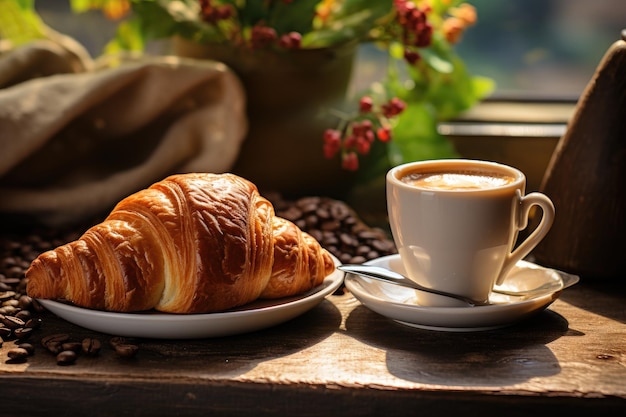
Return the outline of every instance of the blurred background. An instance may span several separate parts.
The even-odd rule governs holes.
[[[468,30],[457,48],[472,73],[493,78],[497,84],[496,96],[568,100],[575,100],[586,86],[603,55],[611,44],[619,39],[621,30],[626,28],[626,0],[474,0],[469,2],[476,7],[478,14],[478,24]],[[98,56],[106,42],[112,38],[116,24],[107,20],[98,12],[75,15],[71,13],[67,0],[38,0],[36,6],[47,24],[59,31],[74,37],[86,47],[93,56]],[[383,55],[371,46],[363,46],[355,80],[365,85],[381,71]],[[160,46],[154,46],[153,52],[160,52]]]

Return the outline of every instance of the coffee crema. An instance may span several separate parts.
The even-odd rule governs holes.
[[[456,171],[451,171],[441,172],[410,172],[402,176],[400,180],[405,183],[421,188],[436,190],[474,190],[495,188],[510,184],[514,182],[515,178],[509,175],[492,172]]]

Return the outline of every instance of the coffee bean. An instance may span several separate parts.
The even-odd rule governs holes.
[[[44,347],[48,344],[53,343],[63,343],[69,340],[69,335],[65,333],[56,333],[58,334],[53,334],[45,336],[41,339],[41,343]]]
[[[4,339],[8,339],[12,334],[12,329],[11,329],[7,327],[2,324],[0,324],[0,337],[2,337]]]
[[[17,312],[18,311],[20,310],[19,305],[19,301],[16,299],[8,299],[10,300],[6,300],[1,303],[3,307],[11,307],[16,308]]]
[[[134,357],[137,353],[139,349],[140,348],[136,345],[124,343],[120,344],[116,344],[114,347],[116,354],[121,357],[126,358],[130,358]]]
[[[4,302],[4,301],[12,299],[14,296],[15,298],[16,292],[14,291],[9,290],[7,291],[0,292],[0,302]]]
[[[48,342],[44,347],[51,353],[55,355],[59,353],[63,350],[62,347],[62,343],[54,342]]]
[[[16,278],[16,280],[11,281],[15,283],[19,283],[19,277],[20,277],[24,275],[24,269],[19,266],[20,265],[17,265],[13,266],[9,267],[11,268],[6,269],[6,273],[7,277],[12,278]],[[9,280],[5,280],[6,283]]]
[[[340,221],[350,216],[350,212],[349,208],[345,205],[341,203],[337,202],[331,202],[329,205],[329,210],[332,218],[336,219]]]
[[[82,344],[79,342],[66,342],[61,344],[61,349],[64,351],[74,351],[72,352],[79,353],[82,349]]]
[[[341,253],[340,252],[338,260],[339,259],[341,263],[346,264],[350,264],[352,259],[352,256],[348,253]]]
[[[42,346],[52,353],[55,354],[59,354],[63,350],[62,345],[69,340],[69,335],[61,333],[62,334],[53,334],[42,338],[41,341]]]
[[[332,217],[329,209],[326,207],[320,207],[316,209],[315,213],[318,219],[319,218],[321,220],[326,220]]]
[[[63,350],[56,355],[56,360],[58,365],[64,366],[74,364],[78,356],[77,353],[71,350]]]
[[[2,279],[1,283],[2,282],[8,285],[12,288],[15,288],[21,281],[21,279],[19,278],[12,278],[7,275],[7,277]]]
[[[341,243],[352,248],[357,247],[358,243],[357,239],[351,235],[347,233],[341,233],[339,236]]]
[[[33,331],[33,328],[25,327],[21,327],[16,329],[13,331],[14,336],[19,340],[25,340],[31,336]]]
[[[10,349],[7,353],[8,358],[12,360],[14,362],[25,362],[29,355],[29,353],[26,349],[18,347],[17,347]]]
[[[82,340],[81,348],[82,346],[82,352],[88,355],[93,356],[97,356],[101,349],[101,343],[98,339],[92,338],[86,338]]]
[[[29,343],[21,343],[16,346],[23,349],[25,349],[28,353],[29,355],[33,355],[35,351],[35,349],[33,345]]]
[[[304,219],[306,229],[313,229],[318,223],[318,217],[314,215],[307,215]]]
[[[0,314],[3,315],[7,316],[11,316],[17,313],[18,311],[18,309],[17,308],[13,306],[7,305],[8,306],[4,306],[0,307]]]
[[[296,206],[300,208],[304,213],[309,213],[313,212],[317,210],[321,202],[321,198],[317,197],[303,197],[296,201]]]
[[[11,329],[15,329],[19,327],[23,327],[25,325],[24,321],[14,316],[12,316],[0,315],[0,323],[1,323],[5,326]]]
[[[32,314],[29,310],[25,309],[22,309],[15,314],[15,317],[20,319],[25,322],[27,322],[32,318]]]
[[[293,222],[301,218],[302,214],[302,211],[297,208],[292,206],[282,212],[282,217]]]
[[[357,255],[363,256],[365,255],[371,251],[371,248],[367,246],[363,245],[360,245],[356,248],[355,253]]]
[[[119,336],[115,336],[111,338],[110,337],[109,343],[112,348],[115,348],[115,346],[121,344],[125,344],[127,343],[126,338]]]
[[[18,306],[23,310],[27,310],[31,307],[33,302],[32,298],[26,295],[21,295],[18,299]]]

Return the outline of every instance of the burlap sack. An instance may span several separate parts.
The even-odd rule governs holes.
[[[75,223],[107,211],[120,199],[173,173],[188,172],[227,172],[234,163],[247,130],[244,91],[238,79],[228,67],[215,61],[190,60],[173,57],[157,57],[94,65],[81,63],[57,48],[32,44],[0,55],[0,214],[3,219],[26,218],[52,226]],[[31,79],[22,80],[28,70]]]

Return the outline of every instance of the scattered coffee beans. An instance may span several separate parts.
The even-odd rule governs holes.
[[[0,235],[0,348],[5,341],[13,341],[15,346],[7,351],[8,363],[22,363],[35,352],[33,345],[25,342],[43,325],[40,315],[45,309],[26,294],[26,284],[25,271],[40,253],[77,239],[87,227],[78,225],[75,230],[55,231],[46,229],[34,231],[26,235],[20,233]],[[317,239],[320,243],[343,263],[360,263],[382,256],[396,253],[395,245],[383,230],[367,226],[348,205],[340,201],[323,197],[303,197],[294,201],[284,199],[280,194],[266,196],[274,203],[276,214],[290,220]],[[73,340],[69,334],[52,334],[41,337],[41,346],[53,355],[58,365],[69,365],[75,363],[79,355],[97,356],[102,348],[100,341],[94,338],[84,338],[81,342]],[[139,346],[123,338],[112,337],[109,344],[118,356],[131,359],[138,353]]]
[[[69,334],[53,334],[44,337],[40,340],[43,347],[47,349],[50,353],[56,354],[60,353],[63,349],[63,344],[69,340]]]
[[[285,200],[280,194],[267,196],[273,204],[277,215],[291,221],[318,240],[320,244],[335,256],[343,263],[362,263],[383,256],[397,253],[395,244],[384,230],[366,225],[352,208],[342,201],[324,197],[303,197],[293,201]]]

